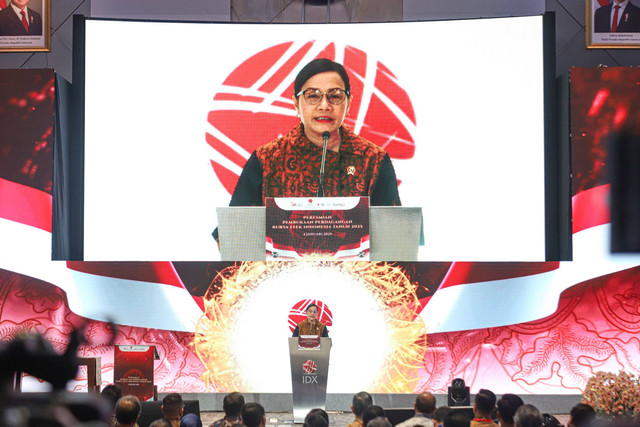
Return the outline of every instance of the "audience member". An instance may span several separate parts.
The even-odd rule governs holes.
[[[183,416],[180,423],[180,427],[202,427],[202,422],[199,416],[193,413],[190,413]]]
[[[518,396],[514,394],[504,394],[497,402],[497,416],[499,423],[500,427],[514,427],[514,422],[513,417],[516,411],[520,406],[524,404],[523,400]]]
[[[362,420],[365,427],[367,426],[367,423],[377,417],[381,417],[385,418],[385,414],[383,408],[377,405],[371,405],[364,409],[362,416]]]
[[[573,407],[570,412],[570,418],[568,422],[567,427],[588,427],[592,423],[595,418],[595,410],[589,404],[579,403]]]
[[[443,421],[443,427],[470,427],[471,422],[467,416],[463,413],[459,412],[450,411],[445,417]]]
[[[473,408],[475,418],[470,422],[471,427],[499,427],[496,423],[492,421],[492,416],[496,406],[496,396],[492,391],[485,389],[480,389],[476,395]]]
[[[115,408],[117,402],[122,396],[122,391],[120,387],[114,384],[106,385],[101,392],[101,396],[108,400],[110,403],[112,408]]]
[[[546,413],[542,414],[542,425],[544,427],[564,427],[556,417],[550,414]]]
[[[433,421],[435,426],[438,427],[443,427],[443,425],[444,419],[449,412],[450,412],[451,408],[447,406],[443,406],[436,409],[433,414]]]
[[[180,427],[181,419],[184,411],[184,407],[183,400],[181,395],[177,393],[168,393],[163,399],[163,403],[161,409],[165,418],[170,421],[173,427]]]
[[[265,411],[261,404],[255,403],[247,403],[242,406],[241,414],[243,422],[246,427],[265,427],[266,423]]]
[[[519,407],[514,416],[514,422],[516,427],[541,427],[543,423],[543,419],[542,415],[538,409],[532,405],[524,404]]]
[[[362,414],[365,409],[373,404],[372,396],[366,391],[362,391],[353,396],[351,410],[355,417],[354,421],[346,427],[364,427],[362,420]]]
[[[129,395],[128,396],[124,396],[118,400],[115,410],[116,424],[117,427],[130,427],[137,426],[137,421],[141,412],[141,405],[137,397]]]
[[[430,427],[435,427],[433,420],[433,414],[436,408],[436,401],[434,396],[429,391],[418,395],[414,404],[415,416],[401,423],[397,424],[397,427],[413,427],[417,426]]]
[[[368,422],[366,426],[367,427],[392,427],[392,424],[384,417],[376,417]]]
[[[323,410],[318,408],[319,409],[313,409],[305,416],[303,427],[329,427],[329,418],[327,413]]]
[[[149,427],[172,427],[172,425],[170,421],[165,418],[161,418],[154,421],[150,424],[149,423]]]
[[[239,392],[233,392],[226,395],[223,400],[223,409],[225,414],[224,418],[216,421],[209,426],[211,427],[231,427],[232,425],[242,423],[242,408],[245,403],[245,400],[243,394]]]
[[[122,396],[122,391],[120,387],[114,384],[112,384],[104,387],[104,388],[101,392],[101,396],[106,399],[109,403],[110,407],[112,410],[112,414],[111,425],[114,426],[116,425],[115,414],[115,408],[118,401]]]
[[[319,408],[315,408],[311,410],[310,410],[308,414],[316,414],[320,415],[329,425],[329,418],[328,413],[323,409]]]

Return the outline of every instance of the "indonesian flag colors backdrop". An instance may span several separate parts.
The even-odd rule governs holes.
[[[629,68],[573,69],[571,78],[573,205],[573,261],[529,263],[436,263],[397,264],[415,286],[416,304],[411,308],[424,323],[427,332],[424,359],[408,392],[423,390],[443,392],[454,377],[463,377],[474,391],[483,386],[500,393],[579,393],[595,370],[627,370],[638,374],[640,355],[640,256],[613,256],[608,253],[609,217],[604,138],[629,122],[640,120],[630,107],[639,104],[637,85],[640,81],[640,70]],[[205,291],[210,281],[228,264],[204,263],[206,283],[187,283],[189,277],[170,262],[51,262],[53,72],[38,70],[1,71],[0,86],[0,266],[0,326],[4,342],[25,331],[42,333],[55,347],[65,348],[70,330],[86,321],[88,342],[80,349],[85,356],[103,356],[103,380],[109,383],[113,379],[112,347],[106,345],[108,334],[105,320],[111,320],[120,325],[116,340],[120,344],[156,345],[162,359],[156,363],[155,379],[161,391],[199,392],[207,390],[202,377],[204,366],[193,351],[194,332],[208,298],[216,289]],[[333,313],[333,332],[340,328],[341,309],[324,300]],[[213,383],[214,391],[224,391],[224,386]],[[288,331],[289,324],[284,313],[283,330]]]

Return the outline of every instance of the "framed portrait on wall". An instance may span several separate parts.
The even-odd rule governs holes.
[[[50,51],[50,19],[51,13],[50,4],[50,0],[0,0],[0,52],[25,52]]]
[[[640,0],[586,0],[586,42],[587,48],[640,48]]]

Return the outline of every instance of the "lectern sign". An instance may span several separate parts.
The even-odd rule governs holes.
[[[147,400],[153,397],[154,373],[154,346],[132,345],[116,345],[114,351],[114,376],[115,384],[121,387],[123,395],[133,395],[137,397],[141,400]]]
[[[310,197],[306,198],[266,198],[266,260],[291,260],[307,258],[316,259],[349,260],[369,261],[369,197],[333,197],[317,198]]]
[[[301,350],[315,350],[319,349],[321,345],[320,338],[318,335],[300,335],[298,338],[298,348]]]

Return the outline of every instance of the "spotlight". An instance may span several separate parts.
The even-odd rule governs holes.
[[[459,406],[470,406],[470,396],[469,387],[465,386],[464,380],[460,378],[457,378],[452,381],[451,385],[448,389],[448,407]]]

